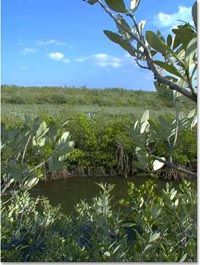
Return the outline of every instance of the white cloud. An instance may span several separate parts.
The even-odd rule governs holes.
[[[46,55],[48,56],[48,57],[53,60],[58,61],[62,61],[64,63],[70,63],[70,60],[67,58],[65,58],[64,54],[59,52],[53,52]]]
[[[191,7],[189,7],[179,6],[178,10],[177,12],[172,14],[168,14],[161,12],[157,14],[154,18],[154,23],[156,26],[163,27],[174,27],[179,23],[179,19],[180,20],[187,22],[192,22],[191,11]]]
[[[32,54],[37,52],[37,50],[32,48],[26,48],[28,47],[24,48],[25,49],[21,50],[21,54],[25,54],[24,55],[28,54]]]
[[[96,54],[91,56],[92,60],[93,58],[95,62],[98,66],[103,67],[110,67],[108,66],[115,68],[121,67],[122,65],[121,59],[119,57],[115,57],[107,54],[101,53],[100,54]]]
[[[86,57],[80,57],[75,59],[76,62],[78,62],[82,63],[88,61],[100,67],[108,67],[117,68],[122,67],[125,62],[126,60],[127,62],[127,57],[118,57],[110,55],[103,53],[99,53]]]
[[[54,44],[57,45],[61,46],[65,46],[65,43],[54,39],[52,39],[45,41],[41,40],[37,41],[37,44],[43,46],[41,45],[45,46]]]
[[[49,53],[48,56],[50,58],[53,60],[59,61],[63,59],[64,58],[64,54],[63,54],[59,52],[51,52],[53,53]]]

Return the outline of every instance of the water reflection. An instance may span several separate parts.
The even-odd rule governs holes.
[[[74,212],[74,207],[81,199],[85,199],[87,202],[91,202],[92,198],[98,195],[100,188],[94,183],[104,183],[115,184],[115,187],[112,192],[113,197],[113,203],[117,202],[118,200],[122,198],[127,194],[128,186],[128,182],[134,182],[137,186],[142,184],[149,180],[149,177],[134,177],[126,179],[121,177],[115,176],[117,177],[73,177],[63,180],[50,181],[39,183],[36,187],[32,189],[31,193],[34,198],[39,195],[43,195],[48,198],[52,205],[56,205],[60,204],[63,212],[70,214]],[[159,191],[165,186],[166,182],[161,180],[153,180],[157,183]]]

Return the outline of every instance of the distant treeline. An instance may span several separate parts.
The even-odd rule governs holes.
[[[159,109],[162,107],[173,107],[171,103],[166,99],[162,97],[156,92],[136,90],[128,90],[120,88],[91,89],[84,86],[79,88],[71,87],[23,87],[12,85],[1,85],[1,103],[22,104],[57,104],[80,105],[94,105],[98,106],[119,107],[125,106],[146,108],[150,107],[155,109]],[[184,108],[191,107],[191,103],[186,99],[184,99]]]

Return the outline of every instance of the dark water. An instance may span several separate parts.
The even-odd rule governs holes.
[[[135,177],[126,179],[121,177],[73,177],[63,180],[58,180],[48,181],[40,183],[33,188],[31,192],[32,196],[35,197],[39,195],[43,195],[48,198],[51,204],[56,206],[56,205],[60,204],[63,212],[70,214],[74,212],[74,206],[84,198],[87,202],[91,202],[93,197],[98,196],[100,189],[95,183],[106,183],[115,184],[115,187],[112,192],[113,199],[113,203],[117,202],[120,199],[126,196],[128,188],[128,182],[134,182],[136,186],[140,185],[146,182],[150,178],[142,177]],[[158,185],[158,189],[161,189],[165,187],[166,181],[156,180],[155,181]]]

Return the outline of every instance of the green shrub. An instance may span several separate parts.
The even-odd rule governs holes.
[[[101,189],[100,194],[92,200],[90,204],[82,200],[76,207],[77,214],[73,216],[68,216],[61,213],[59,208],[52,207],[46,199],[38,197],[34,199],[26,192],[14,196],[8,201],[3,203],[2,212],[2,234],[1,257],[3,262],[13,261],[18,262],[28,261],[53,262],[92,262],[175,262],[180,261],[193,262],[197,260],[197,206],[196,202],[197,196],[195,187],[189,182],[184,182],[176,189],[167,184],[165,189],[158,195],[155,185],[150,181],[145,184],[136,188],[133,183],[129,183],[129,191],[127,197],[121,202],[120,213],[115,207],[114,211],[111,201],[111,192],[114,186],[105,184],[98,184]]]

